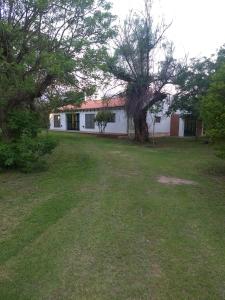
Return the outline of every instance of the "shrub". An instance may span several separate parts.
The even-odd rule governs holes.
[[[45,162],[42,157],[51,153],[55,147],[57,142],[48,136],[34,138],[30,135],[24,133],[19,140],[15,141],[11,143],[7,143],[1,142],[0,145],[0,167],[5,168],[17,168],[25,172],[29,172],[33,170],[44,166]]]
[[[50,154],[55,147],[57,142],[47,135],[38,137],[39,128],[40,126],[39,117],[37,113],[26,109],[23,110],[19,109],[11,112],[9,115],[7,122],[7,126],[9,134],[7,139],[3,138],[0,142],[0,167],[5,168],[17,168],[25,172],[29,172],[35,169],[43,167],[45,164],[43,157],[47,154]]]
[[[113,115],[114,115],[111,111],[105,110],[101,111],[99,111],[96,116],[95,118],[95,122],[96,122],[99,129],[99,132],[103,133],[104,131],[105,133],[105,129],[108,123],[113,119]]]
[[[31,137],[35,137],[38,134],[40,126],[39,115],[35,112],[30,111],[26,110],[15,110],[10,113],[8,120],[8,127],[14,139],[18,139],[19,138],[25,133],[31,136]]]

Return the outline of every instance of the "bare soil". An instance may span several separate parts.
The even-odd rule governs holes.
[[[157,180],[159,183],[173,185],[196,185],[197,183],[193,181],[179,178],[163,176],[159,176]]]

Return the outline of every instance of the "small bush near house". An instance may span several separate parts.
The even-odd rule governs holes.
[[[102,110],[104,111],[99,111],[96,116],[95,118],[95,122],[96,122],[99,129],[100,134],[105,132],[105,129],[108,123],[112,120],[113,116],[113,113],[111,111],[105,110],[106,111]]]

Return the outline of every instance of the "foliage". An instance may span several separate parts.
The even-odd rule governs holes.
[[[8,121],[10,113],[13,109],[24,108],[34,111],[36,98],[41,98],[48,93],[57,93],[59,90],[61,95],[69,91],[89,90],[93,83],[90,78],[97,78],[96,71],[103,63],[106,51],[106,42],[114,35],[114,29],[110,26],[114,18],[110,12],[110,4],[105,0],[71,0],[67,1],[61,0],[35,0],[31,1],[23,0],[15,1],[8,0],[4,1],[0,1],[0,96],[0,126],[3,137],[7,139],[11,138],[13,134],[8,127]]]
[[[26,109],[27,110],[20,110],[16,109],[9,113],[8,122],[8,127],[14,139],[19,139],[25,132],[25,134],[29,134],[31,137],[35,137],[39,131],[40,124],[39,115],[37,112],[30,111]]]
[[[214,73],[215,66],[212,60],[209,58],[203,57],[205,58],[193,58],[188,65],[184,66],[177,75],[175,83],[176,85],[176,93],[174,96],[174,98],[169,110],[169,114],[173,111],[181,110],[185,114],[190,114],[198,119],[200,116],[200,101],[201,97],[205,95],[209,86],[212,74]]]
[[[17,168],[23,171],[27,172],[32,170],[45,164],[42,158],[45,154],[50,154],[56,145],[55,141],[47,136],[36,137],[39,131],[40,123],[39,114],[28,110],[13,110],[9,115],[8,123],[8,127],[11,133],[13,138],[8,141],[3,139],[0,143],[0,166],[4,168]]]
[[[148,140],[148,127],[146,123],[146,117],[148,109],[152,107],[156,103],[163,101],[167,95],[165,89],[166,85],[173,82],[177,67],[177,63],[173,58],[173,48],[172,43],[167,41],[165,37],[165,32],[169,26],[162,24],[155,26],[153,21],[151,1],[145,0],[145,12],[138,14],[132,14],[128,17],[120,31],[120,35],[116,42],[116,50],[114,56],[109,59],[109,71],[118,79],[126,83],[126,89],[125,93],[127,101],[127,111],[129,116],[133,118],[135,129],[135,139],[142,142]]]
[[[93,91],[93,81],[91,77],[95,80],[99,76],[96,71],[103,63],[106,51],[106,43],[114,34],[114,29],[110,26],[114,18],[110,12],[110,4],[105,0],[71,0],[67,1],[63,0],[21,0],[15,1],[0,1],[0,129],[2,142],[1,149],[1,165],[8,167],[17,167],[27,169],[31,168],[30,165],[36,162],[46,153],[50,153],[55,144],[36,137],[40,126],[48,127],[47,114],[59,101],[59,97],[66,102],[74,100],[75,95],[81,101],[81,93]]]
[[[195,58],[191,59],[190,63],[189,63],[181,68],[177,75],[175,83],[176,85],[176,93],[174,96],[174,98],[169,110],[169,114],[173,111],[180,110],[185,114],[189,113],[193,115],[197,119],[201,118],[200,114],[201,108],[201,99],[206,95],[209,88],[212,80],[215,73],[225,61],[225,46],[222,46],[216,55],[212,55],[211,57]]]
[[[114,114],[111,111],[107,110],[102,110],[104,111],[99,111],[96,116],[95,118],[95,122],[96,122],[99,129],[100,134],[101,133],[105,132],[105,129],[107,125],[112,119]]]
[[[47,136],[43,137],[39,137],[33,138],[31,135],[24,133],[19,140],[9,143],[0,142],[0,166],[4,168],[17,168],[25,172],[29,172],[37,168],[43,167],[47,163],[44,161],[40,159],[47,154],[53,153],[52,152],[56,145],[56,141]]]
[[[201,104],[201,115],[203,119],[206,128],[206,132],[213,142],[225,142],[225,61],[215,73],[212,78],[207,94],[203,98]],[[221,150],[220,156],[225,158],[225,147],[223,146]]]

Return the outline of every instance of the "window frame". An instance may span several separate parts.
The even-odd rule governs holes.
[[[85,113],[85,129],[95,129],[95,113]],[[93,116],[93,120],[90,121],[89,119],[89,121],[87,120],[86,119],[87,116]],[[93,125],[93,127],[91,126],[89,125]],[[93,122],[92,124],[90,123]]]
[[[59,114],[54,114],[53,121],[54,128],[61,128],[61,115]],[[56,119],[57,116],[57,121]]]

